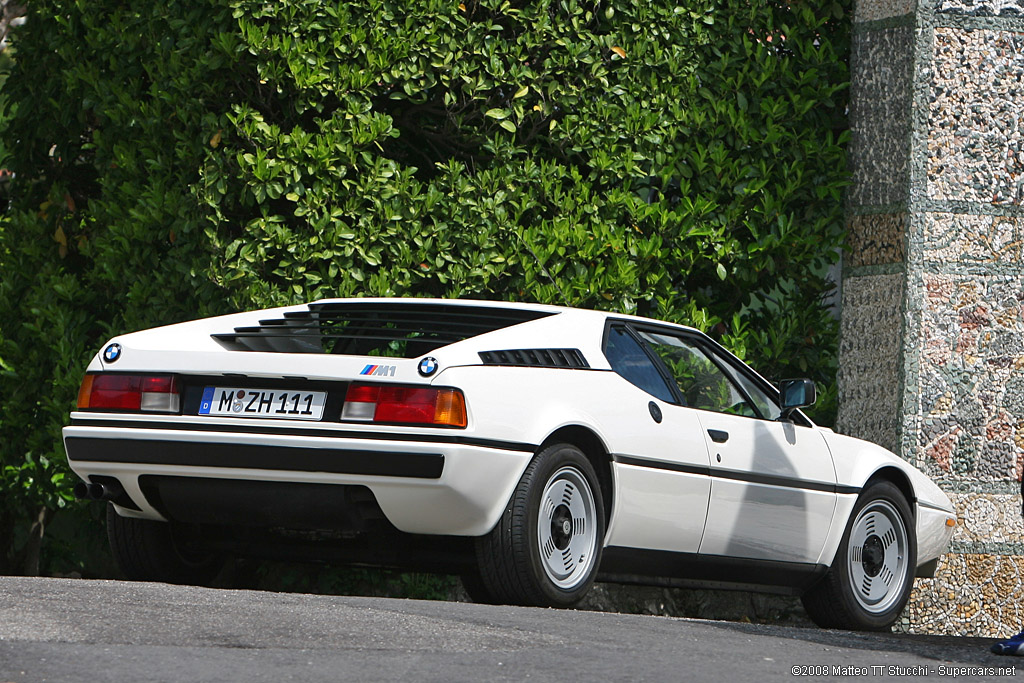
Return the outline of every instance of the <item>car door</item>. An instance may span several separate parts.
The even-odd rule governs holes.
[[[677,394],[657,359],[626,324],[612,324],[606,330],[604,346],[605,354],[613,370],[628,382],[616,396],[616,401],[623,406],[639,403],[650,417],[642,423],[623,426],[629,433],[613,456],[618,493],[615,512],[606,545],[697,554],[702,540],[711,488],[708,470],[710,464],[708,451],[697,413],[678,406]]]
[[[704,338],[650,330],[639,330],[642,338],[664,363],[675,380],[684,404],[697,415],[709,450],[711,490],[707,519],[699,553],[763,560],[809,563],[817,563],[828,533],[836,503],[835,469],[823,435],[809,424],[781,420],[776,396],[769,394],[757,376]]]

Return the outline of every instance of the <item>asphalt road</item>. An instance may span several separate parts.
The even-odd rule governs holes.
[[[793,681],[823,673],[850,680],[953,680],[949,675],[965,667],[988,667],[990,671],[961,676],[960,680],[1009,680],[1019,675],[1024,661],[988,654],[988,639],[858,633],[647,616],[403,600],[223,590],[126,582],[0,577],[0,683],[68,682],[379,681]],[[990,669],[1016,666],[1011,675]]]

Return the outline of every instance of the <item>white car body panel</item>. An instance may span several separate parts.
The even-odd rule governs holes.
[[[709,468],[710,462],[706,447],[700,436],[700,426],[695,411],[660,403],[664,418],[659,425],[652,420],[648,406],[652,398],[640,389],[627,384],[609,407],[609,416],[634,429],[625,429],[609,444],[618,461],[614,466],[620,495],[615,496],[616,505],[605,544],[641,547],[676,552],[698,552],[704,532],[711,486],[709,477],[688,472],[672,471],[671,467],[694,469]],[[658,467],[638,466],[632,456],[639,453],[647,454]]]
[[[700,549],[702,553],[770,560],[811,563],[817,560],[828,535],[835,507],[835,473],[821,434],[817,429],[739,416],[699,411],[701,422],[708,437],[708,446],[714,454],[711,504],[708,515],[708,529]],[[764,481],[746,481],[713,476],[716,472],[736,476],[751,474],[763,477]],[[723,443],[714,443],[710,436],[711,430],[726,434],[729,438]],[[775,478],[799,481],[801,486],[772,484]]]
[[[946,550],[953,534],[954,527],[947,524],[947,520],[956,520],[956,513],[949,497],[921,472],[897,456],[877,445],[847,436],[838,434],[828,429],[818,428],[825,438],[835,466],[838,480],[849,486],[862,487],[875,473],[887,468],[897,469],[906,476],[914,493],[915,500],[911,502],[915,512],[918,537],[918,565],[924,564],[939,557]],[[823,553],[821,561],[831,564],[845,528],[845,523],[856,501],[856,496],[848,496],[846,503],[840,502],[840,516],[830,542]]]

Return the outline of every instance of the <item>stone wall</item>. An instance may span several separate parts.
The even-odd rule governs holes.
[[[919,632],[991,636],[1016,634],[1024,620],[1021,585],[1024,574],[1024,537],[1019,484],[1024,453],[1024,96],[1024,0],[859,0],[855,12],[851,99],[851,166],[854,179],[847,196],[851,252],[844,265],[839,430],[889,447],[933,477],[952,496],[960,519],[952,547],[934,580],[919,580],[902,629]]]

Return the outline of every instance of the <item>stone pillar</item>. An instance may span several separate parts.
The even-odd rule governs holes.
[[[955,502],[960,520],[951,553],[944,559],[934,580],[919,580],[902,626],[909,631],[996,637],[1018,632],[1024,620],[1024,538],[1019,483],[1024,452],[1024,68],[1024,0],[856,0],[851,65],[851,183],[847,196],[847,221],[851,251],[843,268],[838,430],[887,446],[937,480]]]

